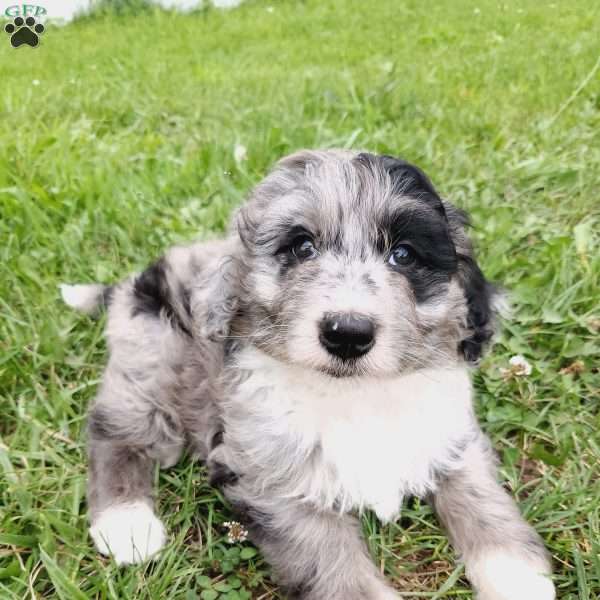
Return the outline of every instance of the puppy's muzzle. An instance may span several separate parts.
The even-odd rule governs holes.
[[[339,313],[331,313],[325,315],[320,324],[320,332],[319,339],[323,347],[331,354],[345,360],[355,359],[368,353],[375,343],[375,323],[367,317],[355,314]]]

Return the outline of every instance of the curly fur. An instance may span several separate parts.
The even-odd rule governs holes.
[[[392,157],[346,151],[303,151],[283,159],[255,190],[234,217],[230,236],[224,240],[174,248],[145,271],[104,291],[96,286],[65,287],[67,303],[91,312],[94,299],[109,304],[107,331],[110,356],[101,387],[89,414],[89,498],[92,534],[100,551],[108,552],[113,541],[124,563],[149,558],[164,541],[164,532],[146,509],[152,505],[152,466],[172,466],[186,447],[208,464],[213,478],[239,512],[290,597],[317,600],[391,599],[397,597],[368,558],[355,515],[369,507],[384,521],[397,518],[404,496],[415,495],[432,500],[481,600],[551,600],[554,596],[549,564],[540,540],[497,481],[491,449],[474,416],[468,365],[478,360],[493,332],[493,287],[486,281],[473,256],[465,215],[440,197],[422,170]],[[318,333],[326,315],[358,315],[372,325],[373,347],[350,358],[329,350]],[[123,515],[133,522],[131,535],[136,551],[123,547]],[[143,544],[144,528],[153,528],[152,540]],[[517,573],[520,583],[507,585]]]

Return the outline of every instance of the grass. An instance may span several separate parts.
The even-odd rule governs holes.
[[[0,47],[1,112],[0,141],[0,598],[53,598],[228,599],[277,597],[267,566],[249,545],[227,545],[223,523],[232,516],[218,493],[207,486],[204,470],[189,463],[156,475],[160,509],[172,533],[171,544],[156,564],[120,570],[94,552],[86,532],[84,412],[98,382],[106,355],[101,324],[67,311],[58,299],[58,282],[113,281],[146,264],[173,242],[220,235],[232,210],[276,158],[299,147],[349,146],[402,155],[424,167],[446,197],[470,211],[485,273],[510,290],[515,310],[498,343],[474,376],[480,417],[501,455],[503,476],[528,519],[541,532],[553,556],[560,599],[594,600],[600,596],[600,387],[599,374],[600,288],[599,223],[600,139],[599,4],[593,0],[497,4],[497,0],[424,1],[249,2],[232,12],[200,11],[188,16],[147,10],[121,18],[106,13],[46,31],[39,49]],[[363,521],[374,559],[407,598],[471,598],[471,592],[433,515],[427,507],[411,503],[398,524],[383,528],[368,514]],[[524,354],[534,368],[530,377],[504,379],[499,372],[514,354]],[[247,160],[234,160],[236,143],[247,147]]]

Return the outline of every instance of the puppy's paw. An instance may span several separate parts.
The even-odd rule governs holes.
[[[90,534],[97,548],[102,554],[112,555],[118,565],[141,563],[155,555],[166,544],[166,536],[165,529],[162,523],[154,514],[151,508],[143,502],[135,502],[127,504],[118,505],[108,508],[101,513],[90,528]]]
[[[528,562],[526,558],[499,552],[482,557],[475,566],[467,569],[467,575],[477,590],[477,600],[555,600],[555,589],[550,577],[544,565]]]

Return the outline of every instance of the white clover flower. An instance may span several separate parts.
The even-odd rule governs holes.
[[[523,355],[515,355],[510,358],[509,363],[510,367],[508,369],[504,368],[500,369],[502,375],[508,378],[513,377],[519,377],[528,376],[532,373],[532,368],[531,364],[527,361]]]
[[[231,544],[239,542],[244,542],[248,536],[248,532],[246,528],[240,523],[236,521],[231,521],[229,522],[225,522],[224,525],[228,530],[227,541]]]
[[[523,375],[528,376],[532,373],[532,368],[531,364],[527,361],[523,355],[515,355],[508,361],[512,369],[516,375]]]

